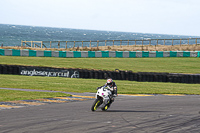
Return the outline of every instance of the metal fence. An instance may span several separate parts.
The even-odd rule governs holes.
[[[183,38],[179,39],[152,39],[134,40],[108,40],[86,41],[26,41],[22,40],[21,42],[21,46],[23,47],[40,48],[63,48],[68,49],[66,48],[84,47],[90,47],[109,46],[130,46],[128,45],[135,46],[140,46],[163,45],[172,45],[170,46],[177,45],[196,45],[200,44],[200,38]]]

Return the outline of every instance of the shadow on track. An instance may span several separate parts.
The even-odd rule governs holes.
[[[161,112],[159,111],[143,111],[129,110],[106,110],[108,111],[103,111],[104,112],[137,112],[142,113],[155,112]],[[98,112],[102,112],[102,111],[98,110],[100,111]]]

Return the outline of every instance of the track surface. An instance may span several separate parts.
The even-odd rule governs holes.
[[[111,106],[108,111],[104,112],[99,109],[95,112],[91,112],[91,106],[94,100],[80,101],[74,102],[42,105],[40,106],[31,106],[23,108],[3,110],[0,110],[0,133],[20,133],[25,132],[46,133],[62,133],[66,132],[75,133],[114,132],[127,133],[133,132],[134,133],[153,133],[157,132],[162,133],[171,133],[176,132],[185,133],[189,133],[193,132],[196,133],[200,131],[200,113],[199,115],[200,107],[200,96],[192,96],[188,95],[184,96],[163,96],[163,95],[138,97],[134,96],[121,96],[123,95],[117,97],[115,101]]]

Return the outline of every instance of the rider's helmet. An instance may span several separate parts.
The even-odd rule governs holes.
[[[110,78],[108,79],[107,80],[107,85],[111,87],[113,82],[114,81]]]

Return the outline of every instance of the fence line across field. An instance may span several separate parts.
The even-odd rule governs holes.
[[[191,45],[196,44],[196,45],[200,44],[200,38],[183,38],[179,39],[149,39],[137,40],[139,39],[131,40],[99,40],[95,41],[89,40],[91,41],[26,41],[22,40],[21,42],[21,46],[29,47],[36,48],[34,47],[45,48],[63,48],[68,49],[66,48],[84,47],[90,47],[109,46],[130,46],[128,45],[135,46],[146,46],[157,45],[155,46],[162,45],[172,45],[170,46],[177,45]]]

